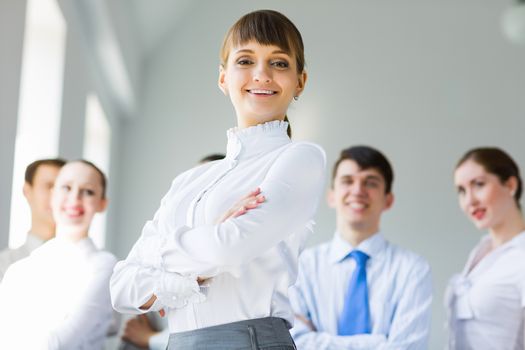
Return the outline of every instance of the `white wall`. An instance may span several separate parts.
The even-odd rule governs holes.
[[[480,236],[459,212],[452,182],[452,172],[455,162],[467,148],[482,145],[496,145],[508,150],[525,170],[525,145],[522,134],[525,129],[525,68],[525,48],[510,46],[500,35],[499,26],[500,14],[508,2],[503,0],[487,2],[425,1],[335,1],[312,2],[290,1],[265,1],[264,7],[283,11],[298,25],[304,37],[309,78],[306,91],[288,112],[297,139],[308,139],[320,143],[327,151],[330,168],[342,148],[357,144],[368,144],[383,150],[395,166],[395,207],[385,215],[382,227],[388,239],[421,254],[429,260],[434,274],[435,293],[431,349],[441,349],[444,343],[442,298],[447,279],[462,267],[468,252]],[[241,15],[256,8],[252,3],[243,1],[200,1],[173,30],[173,34],[144,68],[144,82],[137,119],[127,121],[122,131],[120,193],[118,200],[118,254],[123,258],[137,238],[144,222],[152,216],[174,175],[193,165],[204,154],[225,150],[225,129],[235,124],[234,110],[216,87],[219,45],[226,30]],[[310,244],[329,239],[334,231],[334,214],[323,201],[318,214],[318,229]]]
[[[481,236],[459,211],[452,183],[452,173],[455,162],[469,148],[481,145],[496,145],[508,150],[525,172],[525,154],[522,134],[525,129],[525,47],[510,46],[501,36],[499,26],[502,11],[511,0],[473,1],[379,1],[335,0],[319,2],[267,0],[263,7],[281,10],[296,23],[304,36],[309,79],[305,92],[289,111],[295,138],[315,141],[326,149],[330,167],[343,147],[358,144],[368,144],[383,150],[394,164],[396,204],[384,217],[383,230],[391,241],[418,252],[429,260],[434,273],[435,295],[431,349],[444,348],[442,296],[447,279],[462,267],[468,251]],[[112,126],[112,159],[109,195],[111,201],[108,217],[108,246],[121,257],[125,256],[139,235],[143,223],[152,216],[174,176],[193,165],[206,153],[225,151],[225,130],[236,123],[233,108],[217,87],[218,53],[222,37],[231,24],[244,13],[256,9],[255,2],[202,0],[194,3],[172,30],[143,65],[132,27],[126,31],[128,13],[109,5],[129,76],[131,90],[137,97],[135,118],[126,118],[104,88],[103,80],[95,73],[88,57],[89,47],[78,31],[78,19],[69,15],[68,47],[64,77],[65,91],[60,145],[61,153],[69,157],[80,157],[83,133],[84,94],[89,89],[97,89]],[[0,154],[0,248],[6,243],[19,84],[25,1],[8,0],[0,3]],[[330,239],[334,230],[334,213],[322,202],[317,217],[317,231],[310,244]]]
[[[0,250],[6,247],[8,243],[8,238],[10,215],[10,206],[14,159],[15,142],[17,126],[19,94],[23,41],[25,19],[26,1],[10,0],[0,2],[0,118],[0,162],[1,166],[0,175]]]

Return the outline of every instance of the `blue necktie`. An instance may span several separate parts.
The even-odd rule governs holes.
[[[352,257],[356,262],[356,267],[350,281],[342,313],[338,322],[338,335],[370,334],[370,318],[367,283],[366,270],[366,263],[369,257],[368,255],[358,250],[353,250],[348,256]]]

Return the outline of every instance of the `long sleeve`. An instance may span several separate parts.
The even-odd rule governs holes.
[[[325,157],[324,152],[317,146],[307,143],[300,143],[292,146],[283,152],[271,168],[260,185],[261,191],[267,200],[260,206],[244,215],[216,225],[206,225],[193,228],[180,227],[167,235],[167,243],[162,254],[162,261],[167,270],[184,274],[206,274],[212,271],[226,271],[231,267],[235,267],[251,260],[284,239],[290,234],[299,230],[313,217],[318,204],[318,200],[324,185]]]
[[[122,313],[139,314],[160,309],[163,305],[156,305],[148,310],[140,309],[151,297],[154,293],[159,281],[162,277],[163,271],[160,261],[160,257],[157,253],[161,246],[151,246],[160,243],[159,237],[154,237],[159,235],[157,227],[160,208],[154,216],[153,220],[146,222],[141,236],[131,250],[126,259],[117,263],[110,280],[111,301],[114,309]],[[183,173],[176,177],[171,186],[168,194],[178,191],[186,182],[193,169]],[[161,209],[164,204],[168,195],[161,200]]]
[[[183,224],[173,226],[173,213],[169,210],[184,210],[185,215],[187,208],[175,209],[179,204],[175,198],[182,192],[186,191],[192,180],[198,179],[198,174],[190,173],[178,177],[165,197],[153,220],[147,222],[143,229],[142,234],[125,261],[118,263],[111,280],[111,288],[113,305],[119,312],[140,313],[146,311],[139,308],[154,294],[158,285],[159,278],[176,279],[191,288],[190,282],[195,280],[196,276],[214,276],[222,272],[235,270],[239,265],[252,259],[272,247],[292,233],[302,230],[314,215],[324,183],[325,159],[324,152],[317,146],[307,143],[298,143],[290,146],[279,155],[258,185],[267,199],[259,207],[238,218],[230,219],[221,224],[211,225],[202,225],[190,228]],[[155,304],[148,311],[163,307]],[[187,296],[191,294],[186,288],[182,293]]]
[[[320,302],[330,303],[330,300],[320,301],[314,295],[314,291],[317,287],[312,261],[301,264],[296,285],[290,289],[290,298],[296,317],[294,326],[291,332],[299,349],[303,350],[336,349],[386,349],[398,350],[405,349],[427,349],[431,318],[432,289],[430,269],[427,263],[420,259],[413,264],[413,266],[407,275],[402,274],[402,280],[398,278],[394,284],[403,286],[389,325],[387,334],[378,333],[349,336],[339,336],[327,331],[318,331],[314,328],[320,323]],[[384,315],[375,315],[376,318],[384,319]]]
[[[299,349],[303,350],[340,349],[367,349],[371,350],[382,349],[407,349],[419,350],[427,348],[431,319],[430,309],[432,298],[431,276],[429,268],[425,265],[412,272],[411,277],[406,282],[406,292],[400,301],[391,324],[390,332],[387,336],[380,334],[371,334],[348,336],[339,336],[330,334],[326,332],[317,332],[313,330],[301,320],[297,319],[292,333]],[[296,313],[307,319],[310,319],[309,312],[301,292],[296,290],[293,305]]]

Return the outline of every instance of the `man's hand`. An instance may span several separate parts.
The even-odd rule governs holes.
[[[146,315],[142,314],[129,320],[128,321],[125,326],[123,336],[122,334],[122,339],[135,345],[141,348],[148,349],[149,345],[149,339],[157,333],[153,328],[150,323]]]
[[[304,316],[299,314],[294,314],[295,318],[304,324],[312,331],[317,332],[317,330],[313,324],[308,318]]]

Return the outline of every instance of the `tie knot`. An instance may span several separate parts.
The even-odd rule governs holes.
[[[365,267],[366,265],[366,263],[369,258],[369,256],[365,253],[361,251],[357,250],[353,250],[349,255],[350,256],[356,261],[357,266],[361,267]]]

